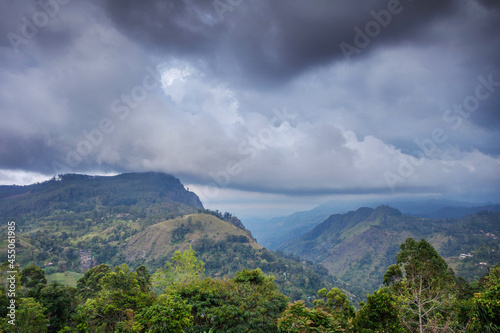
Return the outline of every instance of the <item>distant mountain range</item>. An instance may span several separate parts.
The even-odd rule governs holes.
[[[500,213],[485,210],[474,214],[459,218],[435,219],[406,215],[394,208],[384,205],[375,209],[366,207],[343,214],[334,214],[304,234],[279,246],[278,250],[321,264],[341,280],[370,292],[381,286],[382,278],[388,266],[395,263],[395,256],[400,246],[409,236],[417,240],[424,238],[432,244],[459,276],[472,280],[486,273],[487,269],[500,261]]]
[[[459,218],[482,211],[500,212],[500,204],[487,203],[481,204],[441,199],[426,199],[416,200],[392,200],[384,202],[376,201],[362,201],[358,202],[338,201],[331,201],[307,211],[296,212],[290,215],[268,219],[251,219],[245,220],[245,224],[252,232],[260,244],[271,249],[277,249],[283,244],[305,233],[310,230],[333,214],[338,213],[346,213],[357,209],[361,207],[367,207],[374,208],[383,205],[388,205],[397,209],[407,215],[439,219],[450,218]]]

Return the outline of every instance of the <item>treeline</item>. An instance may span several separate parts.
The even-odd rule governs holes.
[[[472,284],[456,276],[433,247],[423,239],[417,242],[409,237],[401,246],[394,265],[389,266],[383,279],[384,287],[367,296],[367,301],[360,304],[357,313],[344,292],[336,288],[320,289],[309,307],[302,301],[293,302],[279,291],[272,276],[264,274],[259,268],[237,272],[233,278],[217,279],[205,277],[205,266],[192,249],[175,253],[165,266],[151,275],[143,265],[132,271],[125,263],[112,269],[104,264],[89,269],[74,288],[55,283],[48,284],[43,271],[35,266],[27,266],[17,275],[16,326],[8,325],[7,308],[9,300],[6,295],[4,274],[0,299],[1,330],[5,332],[227,332],[349,332],[357,333],[374,332],[500,332],[500,266],[495,267],[482,279]],[[7,261],[2,268],[8,270]]]
[[[207,275],[213,277],[218,275],[223,276],[232,276],[235,272],[247,269],[255,269],[259,268],[265,272],[275,277],[275,283],[281,292],[288,296],[293,300],[305,300],[309,305],[312,304],[310,298],[314,296],[318,290],[324,287],[330,288],[336,285],[340,285],[346,290],[346,285],[328,273],[327,269],[320,265],[300,260],[296,258],[287,257],[264,248],[260,249],[253,249],[245,243],[244,238],[240,236],[228,235],[229,240],[217,241],[213,240],[207,237],[201,239],[193,244],[193,249],[199,254],[199,258],[204,261]]]
[[[193,213],[204,208],[194,193],[186,191],[178,179],[170,175],[158,173],[143,173],[139,174],[126,174],[110,177],[92,176],[72,174],[62,175],[47,182],[24,186],[0,186],[0,214],[10,220],[15,220],[19,226],[27,230],[38,227],[32,223],[46,220],[61,221],[66,225],[70,225],[86,219],[100,220],[114,214],[130,214],[132,219],[150,217],[159,221],[185,214]]]
[[[80,248],[89,251],[97,263],[105,263],[112,267],[126,262],[130,267],[137,267],[143,264],[151,270],[161,267],[173,255],[174,251],[165,250],[165,254],[156,258],[152,257],[128,260],[123,253],[124,244],[133,235],[143,230],[135,222],[120,220],[115,220],[111,225],[104,221],[99,224],[89,222],[90,228],[84,231],[70,228],[57,232],[42,230],[25,235],[21,238],[32,246],[23,248],[19,261],[23,267],[33,264],[44,269],[47,275],[59,272],[72,271],[86,273],[81,268]],[[239,270],[260,268],[265,272],[276,277],[275,281],[280,291],[294,300],[303,299],[307,301],[309,297],[314,296],[318,289],[325,287],[330,288],[336,285],[352,291],[356,288],[348,288],[334,277],[330,275],[323,266],[274,252],[264,248],[253,248],[251,242],[251,235],[237,235],[229,234],[222,239],[216,240],[208,235],[190,243],[201,260],[205,262],[207,276],[216,277],[232,276]],[[186,223],[181,223],[172,231],[171,246],[187,241],[189,234],[203,227],[200,219],[188,217]],[[85,237],[90,232],[91,236]],[[356,292],[359,298],[360,293]],[[78,237],[77,233],[82,235]]]
[[[294,300],[304,299],[311,306],[312,300],[318,289],[325,287],[330,288],[335,285],[340,286],[344,289],[348,289],[345,283],[330,275],[323,266],[274,252],[264,248],[256,249],[251,247],[249,238],[243,235],[235,235],[229,234],[224,239],[216,240],[206,236],[192,242],[192,248],[196,251],[198,259],[204,262],[206,276],[219,278],[233,276],[236,272],[246,269],[254,269],[259,268],[267,274],[275,276],[275,283],[281,292]],[[130,261],[128,265],[136,267],[143,264],[152,269],[162,267],[167,259],[168,261],[173,254],[172,252],[167,256],[145,261],[142,258]],[[190,226],[187,222],[182,228],[174,229],[172,241],[182,241],[178,237],[185,235],[184,230]],[[196,226],[196,221],[192,221],[192,226]]]

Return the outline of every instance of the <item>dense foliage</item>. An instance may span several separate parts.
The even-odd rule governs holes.
[[[397,296],[400,307],[401,317],[406,327],[412,331],[418,329],[418,332],[433,331],[454,326],[454,304],[456,300],[456,290],[454,273],[449,269],[447,264],[432,246],[423,239],[418,242],[410,238],[401,245],[401,250],[397,256],[397,264],[390,266],[384,277],[384,283],[391,286],[393,293]]]
[[[477,331],[488,332],[500,332],[500,266],[495,266],[490,272],[482,281],[483,285],[479,293],[475,293],[473,306],[471,327]]]
[[[367,302],[361,304],[361,309],[359,310],[353,323],[353,331],[361,333],[376,332],[396,333],[404,331],[403,325],[398,310],[397,300],[394,294],[389,289],[385,288],[374,292],[373,295],[367,295]]]
[[[337,288],[319,290],[310,308],[302,301],[292,302],[278,290],[274,277],[263,273],[260,269],[243,269],[230,278],[216,279],[206,277],[204,266],[192,249],[175,253],[162,269],[150,274],[144,265],[132,270],[125,263],[112,269],[103,264],[88,270],[78,283],[77,288],[47,282],[44,271],[35,266],[28,266],[16,275],[18,288],[16,327],[8,324],[5,309],[0,320],[0,331],[5,332],[64,332],[68,333],[97,332],[280,332],[350,332],[355,333],[378,332],[498,332],[500,325],[500,267],[496,267],[471,287],[462,279],[456,277],[433,247],[424,240],[407,239],[397,256],[397,264],[388,268],[384,280],[388,286],[369,295],[356,314],[345,293]],[[0,303],[7,304],[5,274],[0,284],[3,291]],[[9,270],[5,262],[1,269]]]
[[[176,250],[185,249],[187,244],[191,245],[205,263],[206,275],[210,277],[229,278],[240,270],[261,268],[264,273],[273,275],[280,291],[295,300],[304,299],[310,306],[317,290],[324,287],[331,288],[335,285],[348,288],[329,274],[324,267],[289,256],[282,255],[257,246],[250,232],[246,229],[238,218],[227,212],[205,209],[198,204],[196,194],[187,191],[175,177],[156,173],[126,174],[113,177],[99,177],[80,175],[64,175],[44,183],[27,186],[0,186],[0,215],[16,220],[19,254],[16,259],[24,267],[32,265],[43,268],[47,277],[70,272],[77,275],[88,272],[91,267],[102,264],[112,267],[125,263],[132,267],[144,265],[151,271],[161,268],[166,260],[170,258]],[[138,253],[148,253],[148,256],[134,256],[127,252],[132,242],[156,225],[168,221],[173,222],[183,220],[169,231],[165,243],[155,243],[160,248],[158,257],[151,255],[151,249],[139,246],[134,250]],[[207,232],[207,224],[216,224],[212,217],[221,225],[226,223],[238,229],[223,226],[224,230],[213,228]],[[99,288],[90,280],[87,293]]]
[[[341,263],[347,269],[340,275],[355,284],[348,285],[329,274],[333,270],[303,259],[262,248],[238,219],[230,214],[203,209],[196,196],[185,189],[176,178],[161,174],[150,173],[141,175],[130,174],[113,177],[96,177],[70,175],[26,187],[0,187],[0,214],[17,220],[17,261],[23,269],[16,272],[16,327],[9,324],[6,274],[0,274],[0,332],[333,332],[500,332],[500,267],[492,268],[484,278],[478,279],[489,265],[500,260],[498,248],[499,214],[483,212],[458,220],[432,220],[405,216],[387,206],[332,216],[293,245],[298,251],[306,248],[323,260],[334,258],[335,250],[351,257]],[[350,302],[358,303],[367,281],[377,289],[384,283],[386,287],[372,293],[355,310]],[[77,274],[76,288],[53,281],[54,274]],[[472,255],[445,261],[440,254],[454,255],[464,252]],[[407,234],[433,236],[429,242],[420,237],[407,238]],[[465,275],[466,279],[456,276],[450,265]],[[379,254],[373,251],[379,243],[384,245]],[[1,267],[3,272],[10,270],[6,261]]]
[[[33,264],[46,269],[48,273],[71,271],[84,272],[96,263],[107,263],[114,266],[124,262],[120,245],[135,234],[156,223],[187,214],[199,212],[205,210],[195,193],[187,191],[177,178],[163,173],[143,173],[141,174],[124,174],[112,177],[104,177],[69,174],[63,175],[46,182],[25,186],[0,186],[0,216],[16,222],[16,229],[20,242],[18,250],[22,252],[17,261],[23,265]],[[88,261],[81,261],[82,257],[88,257]]]
[[[386,206],[381,206],[374,209],[365,207],[343,214],[334,214],[301,236],[282,245],[278,248],[283,251],[322,265],[341,280],[355,287],[351,291],[359,296],[380,288],[382,278],[388,266],[396,263],[394,259],[399,249],[399,245],[408,238],[425,239],[439,252],[454,271],[469,282],[477,280],[487,272],[487,268],[500,261],[500,212],[482,211],[460,218],[434,219],[405,215],[393,208]]]
[[[217,275],[228,276],[244,269],[255,269],[259,268],[267,274],[270,274],[276,277],[275,281],[281,292],[288,296],[293,300],[297,300],[302,299],[311,304],[310,297],[314,297],[317,291],[322,288],[332,288],[335,284],[348,290],[348,287],[337,279],[329,274],[327,270],[321,265],[316,265],[309,261],[305,261],[295,257],[274,252],[264,248],[258,249],[253,249],[237,240],[232,242],[226,241],[214,241],[207,237],[200,240],[194,243],[193,248],[205,263],[205,268],[208,275],[213,276]]]

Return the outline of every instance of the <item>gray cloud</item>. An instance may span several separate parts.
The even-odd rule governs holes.
[[[336,60],[341,60],[345,57],[339,45],[343,41],[354,45],[355,29],[358,25],[363,31],[367,22],[375,20],[370,11],[387,11],[388,3],[394,3],[401,13],[393,16],[388,24],[364,54],[379,47],[403,41],[418,33],[437,18],[446,17],[454,11],[453,1],[417,1],[419,2],[374,0],[356,4],[347,2],[319,0],[306,2],[272,1],[245,1],[225,13],[221,21],[213,2],[199,1],[180,1],[176,2],[152,0],[141,2],[108,0],[106,8],[110,17],[119,29],[143,45],[159,51],[182,56],[202,57],[219,74],[231,75],[225,71],[229,63],[246,76],[246,81],[252,79],[264,84],[271,82],[280,83],[313,67],[324,65]]]
[[[70,2],[60,5],[56,15],[31,38],[12,49],[7,33],[16,32],[23,17],[30,19],[41,7],[30,0],[1,3],[0,41],[0,169],[3,179],[25,179],[33,172],[49,176],[61,171],[84,172],[163,171],[173,173],[194,185],[210,201],[210,193],[233,189],[282,195],[380,194],[393,193],[450,193],[463,195],[481,186],[486,196],[498,196],[500,140],[499,123],[500,87],[494,87],[473,113],[459,113],[451,108],[475,95],[480,77],[500,82],[497,7],[494,2],[426,1],[400,1],[402,11],[348,62],[339,46],[343,42],[354,44],[355,27],[362,28],[375,17],[369,12],[387,9],[389,1],[372,1],[357,5],[338,1],[244,1],[220,18],[211,1],[147,1]],[[161,87],[154,72],[163,74]]]

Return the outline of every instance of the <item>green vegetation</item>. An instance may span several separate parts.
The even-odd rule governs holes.
[[[389,289],[383,288],[373,293],[373,295],[367,295],[367,303],[361,302],[361,308],[358,312],[353,322],[353,331],[362,333],[369,332],[382,332],[393,333],[404,332],[403,324],[398,311],[397,299]]]
[[[383,278],[384,283],[387,287],[367,296],[367,302],[360,304],[361,308],[357,313],[353,321],[352,332],[498,332],[500,321],[500,293],[496,292],[500,287],[500,276],[499,265],[492,269],[489,274],[476,283],[469,285],[464,279],[455,276],[453,271],[430,243],[423,239],[418,242],[409,237],[400,247],[400,251],[396,257],[396,264],[389,266]]]
[[[75,272],[67,271],[63,273],[54,273],[46,276],[48,282],[57,282],[70,286],[75,287],[77,286],[77,282],[82,276],[83,278],[83,274]]]
[[[472,312],[471,328],[477,331],[490,332],[500,332],[500,266],[496,265],[482,281],[483,285],[480,292],[475,294]]]
[[[33,298],[27,297],[20,299],[18,305],[18,309],[16,315],[19,318],[16,322],[16,326],[10,331],[15,332],[38,332],[42,333],[47,332],[47,326],[48,320],[44,313],[48,310],[42,305]],[[4,325],[4,329],[7,330],[8,326]]]
[[[191,248],[181,253],[180,251],[176,251],[173,257],[166,264],[164,269],[161,268],[156,271],[154,275],[155,283],[160,289],[170,288],[178,283],[188,283],[192,281],[201,279],[204,275],[205,270],[203,261],[198,261],[195,255],[195,251]]]
[[[164,268],[150,274],[144,265],[134,270],[123,264],[112,269],[103,264],[88,270],[74,288],[55,282],[48,284],[43,270],[31,265],[21,271],[18,280],[18,301],[16,326],[9,325],[5,316],[0,321],[0,330],[7,332],[195,332],[347,332],[356,333],[379,332],[498,332],[500,320],[500,266],[496,267],[476,284],[469,286],[463,279],[457,278],[434,248],[425,240],[416,241],[410,238],[401,245],[396,264],[389,266],[383,281],[388,286],[367,296],[367,302],[360,303],[360,309],[356,314],[345,293],[337,288],[319,290],[310,308],[302,301],[293,302],[279,291],[272,276],[264,274],[260,269],[240,270],[232,278],[216,279],[206,277],[203,263],[192,249],[176,252]],[[0,303],[5,304],[7,298],[4,292],[0,298]],[[2,278],[0,286],[5,290],[6,279]],[[8,271],[7,262],[1,268]]]
[[[293,300],[303,299],[310,306],[318,289],[337,286],[347,291],[347,286],[328,274],[324,268],[311,262],[269,251],[257,243],[251,234],[236,217],[229,213],[204,209],[195,194],[187,191],[175,177],[157,173],[129,174],[112,177],[96,177],[80,175],[65,175],[44,183],[27,186],[0,186],[0,211],[3,215],[16,220],[18,243],[16,260],[23,268],[32,265],[43,268],[49,282],[56,281],[72,286],[77,286],[76,280],[96,265],[103,264],[113,267],[125,263],[131,267],[145,266],[150,272],[162,267],[176,251],[184,251],[191,247],[198,253],[199,259],[205,261],[206,277],[231,278],[235,273],[244,269],[261,269],[265,273],[276,277],[275,282],[280,290]]]
[[[273,282],[274,278],[263,274],[261,270],[241,271],[234,279],[217,280],[208,278],[191,280],[187,283],[180,283],[165,291],[170,295],[178,295],[190,305],[192,310],[193,327],[186,332],[203,332],[211,329],[215,332],[277,332],[276,322],[281,312],[285,309],[288,298],[279,292]],[[251,275],[251,278],[242,278],[242,275]]]
[[[329,292],[324,288],[318,291],[318,299],[314,301],[314,308],[306,308],[302,301],[297,301],[289,305],[281,317],[278,322],[278,327],[281,331],[288,332],[344,332],[350,328],[352,319],[354,316],[354,310],[347,298],[338,288],[332,288]]]
[[[193,193],[186,190],[176,177],[158,173],[145,173],[143,174],[124,174],[112,177],[103,177],[79,175],[64,175],[43,183],[26,186],[0,186],[0,215],[6,219],[16,221],[16,229],[18,237],[18,248],[21,253],[18,257],[18,262],[24,266],[31,264],[46,268],[48,274],[70,271],[82,273],[96,263],[108,263],[114,265],[123,262],[122,246],[128,239],[152,225],[163,221],[188,214],[205,211],[198,197]]]
[[[363,297],[367,293],[382,287],[382,280],[386,267],[395,263],[394,259],[400,244],[410,237],[416,239],[424,238],[443,255],[446,262],[452,269],[469,282],[477,280],[486,273],[488,268],[500,261],[500,213],[488,212],[480,212],[463,218],[443,219],[430,219],[403,215],[397,210],[387,206],[381,206],[375,209],[361,208],[353,212],[332,215],[322,223],[300,237],[281,246],[279,250],[322,265],[333,275],[351,285],[350,289],[356,296]]]
[[[410,238],[401,245],[401,250],[397,257],[397,264],[390,266],[384,277],[384,284],[389,285],[399,301],[402,320],[408,329],[419,332],[430,331],[437,331],[454,325],[453,307],[456,302],[455,276],[446,263],[432,246],[423,239],[417,242]]]
[[[16,274],[17,320],[15,328],[7,322],[7,261],[1,266],[0,283],[0,332],[7,332],[361,332],[500,332],[500,268],[485,269],[500,261],[498,213],[482,212],[460,219],[434,220],[405,216],[391,207],[365,208],[342,215],[333,215],[294,243],[283,247],[289,254],[270,251],[257,243],[251,234],[234,215],[203,209],[195,194],[185,190],[176,178],[161,174],[150,173],[103,177],[69,175],[41,184],[24,187],[0,187],[0,213],[18,220],[16,256],[23,269]],[[328,271],[348,280],[348,285],[332,275]],[[302,260],[290,253],[301,254]]]

